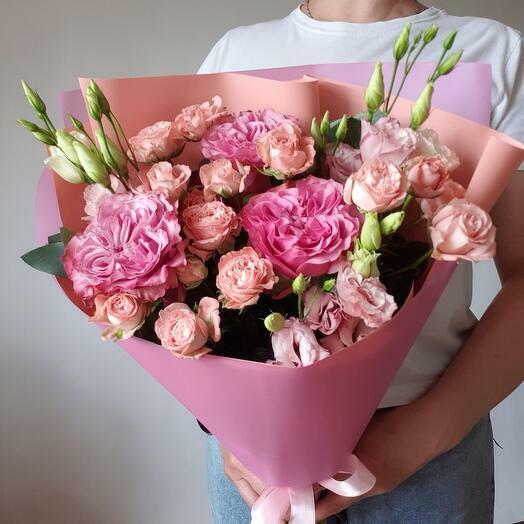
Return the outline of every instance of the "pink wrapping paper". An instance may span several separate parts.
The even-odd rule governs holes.
[[[390,383],[412,345],[452,274],[454,264],[434,262],[422,286],[391,322],[351,348],[305,368],[292,369],[210,355],[196,361],[178,359],[155,344],[135,338],[119,343],[123,349],[194,414],[247,467],[271,486],[302,487],[336,473],[358,441]],[[328,108],[334,115],[362,110],[362,88],[330,80],[309,78],[292,82],[282,82],[233,74],[97,81],[111,101],[113,110],[130,136],[142,127],[160,119],[170,119],[184,106],[220,93],[230,110],[267,107],[299,116],[303,126],[307,128],[310,117]],[[426,125],[440,132],[442,141],[453,147],[463,162],[456,178],[466,185],[471,180],[468,191],[473,200],[487,209],[491,208],[512,173],[524,157],[524,146],[479,124],[435,109]],[[69,185],[55,176],[55,188],[49,173],[45,173],[39,185],[37,204],[38,238],[41,243],[63,223],[75,231],[81,225],[82,203],[78,187]],[[409,101],[400,100],[395,114],[405,122],[410,108]],[[196,159],[194,151],[188,151],[184,160],[191,163]],[[71,287],[61,279],[60,284],[71,299]]]

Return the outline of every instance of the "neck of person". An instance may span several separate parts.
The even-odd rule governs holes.
[[[309,7],[310,13],[314,19],[321,21],[341,21],[355,23],[371,23],[409,16],[416,14],[425,8],[420,3],[415,0],[309,0]],[[303,7],[304,13],[309,14],[307,10]]]

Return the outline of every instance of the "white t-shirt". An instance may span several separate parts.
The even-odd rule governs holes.
[[[420,14],[404,18],[367,24],[319,21],[310,18],[297,7],[291,14],[282,19],[235,28],[227,32],[215,45],[200,68],[199,73],[226,72],[323,63],[392,61],[392,45],[406,21],[412,22],[414,32],[433,23],[440,27],[443,36],[453,29],[459,30],[455,46],[464,49],[463,61],[489,63],[492,67],[492,108],[491,123],[493,127],[524,142],[524,116],[523,49],[522,34],[500,23],[481,18],[452,16],[432,6]],[[409,403],[427,390],[444,370],[477,321],[470,311],[472,288],[471,264],[461,263],[456,271],[384,398],[381,408]],[[437,61],[442,48],[436,45],[426,48],[423,60]]]

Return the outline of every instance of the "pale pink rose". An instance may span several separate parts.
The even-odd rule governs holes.
[[[198,286],[207,276],[208,272],[204,263],[200,258],[195,255],[190,254],[186,256],[186,265],[178,268],[176,270],[178,281],[187,288],[191,289]]]
[[[348,263],[337,275],[336,290],[340,303],[345,313],[350,316],[360,318],[370,327],[377,328],[390,320],[397,307],[393,297],[387,293],[386,289],[379,279],[375,277],[364,278],[359,274],[353,271]]]
[[[341,142],[333,155],[333,144],[328,144],[326,151],[326,159],[329,170],[330,178],[342,184],[354,173],[359,170],[362,165],[362,158],[359,150],[353,148],[349,145]]]
[[[320,287],[314,286],[308,289],[304,295],[304,321],[312,330],[317,330],[326,335],[336,332],[343,318],[343,311],[335,296],[331,293],[322,291]]]
[[[240,221],[233,209],[220,201],[213,201],[198,204],[185,208],[182,214],[184,232],[190,240],[189,250],[205,260],[215,251],[224,252],[231,248],[234,242],[234,238],[240,231]]]
[[[313,164],[315,155],[314,140],[309,136],[303,137],[301,129],[296,124],[285,122],[271,130],[256,141],[256,147],[257,153],[264,163],[265,167],[276,171],[286,177],[292,177],[304,172],[310,168]]]
[[[253,196],[241,211],[242,224],[249,236],[250,243],[258,253],[271,261],[276,272],[292,279],[302,272],[305,276],[320,276],[330,272],[349,248],[359,231],[362,217],[353,206],[346,205],[342,198],[342,185],[336,182],[312,176],[306,178],[280,185],[264,193]]]
[[[364,162],[361,168],[347,180],[344,189],[344,199],[346,203],[353,204],[366,211],[384,212],[400,206],[406,197],[409,185],[406,175],[395,164],[379,159]]]
[[[423,215],[426,219],[430,219],[436,212],[440,208],[455,198],[459,199],[464,198],[466,191],[462,185],[450,179],[449,179],[444,182],[441,194],[434,198],[425,198],[419,199],[419,204],[421,208]]]
[[[187,190],[188,183],[191,176],[191,170],[189,166],[185,165],[173,165],[169,162],[163,161],[155,164],[145,173],[152,191],[156,190],[164,192],[169,199],[173,202],[177,201]]]
[[[220,320],[220,305],[217,299],[205,296],[200,300],[198,310],[198,316],[204,320],[208,327],[209,338],[211,338],[214,342],[218,342],[221,337]]]
[[[113,193],[107,188],[99,184],[90,184],[85,186],[84,193],[85,206],[84,210],[87,216],[86,219],[89,219],[97,214],[98,207],[103,200]],[[110,175],[110,182],[114,193],[124,193],[126,190],[122,183],[114,175]]]
[[[167,200],[163,194],[156,192],[148,193],[123,193],[111,194],[98,205],[97,212],[83,232],[74,236],[66,246],[63,258],[64,268],[69,278],[73,282],[75,293],[88,302],[98,294],[111,295],[118,293],[129,293],[149,301],[154,301],[164,295],[167,289],[177,285],[176,268],[185,264],[184,248],[186,243],[182,240],[176,207]]]
[[[448,171],[450,172],[459,167],[460,161],[457,155],[449,148],[445,145],[440,144],[438,135],[434,130],[427,128],[417,130],[417,146],[412,156],[427,156],[425,157],[438,156]]]
[[[445,185],[450,179],[449,171],[446,168],[438,156],[432,157],[417,157],[405,163],[403,167],[414,195],[421,198],[434,198],[440,195],[444,191]]]
[[[199,104],[189,106],[184,108],[174,119],[174,125],[177,135],[187,140],[196,141],[200,140],[209,127],[218,119],[228,114],[227,110],[223,107],[221,98],[215,95],[212,100]]]
[[[184,196],[182,200],[181,205],[179,208],[182,213],[184,209],[198,204],[202,204],[206,202],[204,195],[203,189],[197,188],[194,187],[187,192]]]
[[[108,327],[102,333],[102,339],[106,339],[125,340],[131,338],[134,334],[144,323],[146,318],[150,311],[150,304],[146,302],[141,301],[134,296],[127,293],[118,293],[110,296],[101,295],[95,296],[95,313],[89,320],[103,325]]]
[[[321,339],[320,343],[332,354],[345,349],[364,338],[375,329],[365,325],[365,322],[361,319],[344,315],[342,320],[337,330],[333,333]]]
[[[318,342],[312,329],[302,322],[295,318],[291,317],[285,321],[284,327],[279,331],[272,334],[271,339],[276,364],[288,367],[301,367],[313,364],[315,362],[329,356],[329,352],[324,348]]]
[[[245,182],[250,170],[250,166],[244,166],[237,161],[233,162],[227,159],[217,159],[201,166],[199,174],[201,182],[204,186],[204,198],[208,201],[216,199],[217,194],[225,198],[229,198],[243,192],[245,188]]]
[[[296,119],[275,112],[269,109],[257,111],[244,111],[234,115],[232,121],[213,125],[202,138],[202,152],[205,158],[212,160],[223,159],[236,160],[242,164],[262,166],[262,162],[257,154],[256,147],[257,140],[273,128],[284,122],[297,123]]]
[[[417,134],[412,129],[402,127],[397,119],[390,117],[385,117],[378,120],[375,124],[371,124],[365,120],[361,120],[362,128],[360,146],[361,157],[364,162],[376,159],[380,159],[394,164],[400,166],[410,155],[415,149],[417,145]]]
[[[224,303],[224,307],[231,309],[240,309],[257,303],[260,293],[271,290],[279,278],[274,274],[271,262],[259,256],[253,248],[245,247],[239,251],[231,251],[221,257],[218,263],[218,272],[216,284],[221,293],[220,298]]]
[[[149,164],[169,159],[174,156],[180,151],[183,145],[183,140],[178,137],[174,126],[172,122],[164,121],[160,121],[139,131],[137,135],[129,139],[130,146],[138,162]]]
[[[439,209],[432,218],[429,231],[434,249],[432,257],[438,260],[454,261],[461,259],[472,261],[478,261],[491,258],[495,255],[496,247],[495,239],[496,229],[492,222],[490,215],[478,206],[463,199],[454,199]]]

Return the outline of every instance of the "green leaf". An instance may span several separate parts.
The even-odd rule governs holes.
[[[63,242],[64,246],[68,246],[67,245],[71,239],[75,236],[75,233],[66,228],[67,227],[62,226],[60,229],[60,233],[61,241]]]
[[[21,256],[22,260],[35,269],[57,276],[66,277],[66,274],[63,266],[62,259],[64,252],[64,244],[61,242],[53,242],[47,245],[39,247]]]
[[[60,233],[58,233],[48,237],[48,244],[58,243],[62,242],[62,237]]]
[[[361,128],[361,123],[359,119],[354,117],[350,117],[347,122],[348,126],[348,130],[344,142],[348,144],[352,147],[356,149],[360,148]],[[335,120],[331,121],[329,130],[328,135],[328,143],[336,143],[336,131],[341,120],[340,118]]]

